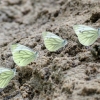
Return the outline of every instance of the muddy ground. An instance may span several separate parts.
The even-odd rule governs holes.
[[[12,79],[8,86],[0,93],[0,100],[100,100],[100,57],[97,55],[100,55],[99,42],[97,41],[91,46],[87,48],[79,43],[78,39],[72,27],[73,25],[78,24],[82,24],[94,27],[95,28],[100,28],[100,0],[0,0],[0,66],[11,68],[17,68],[17,73],[16,77]],[[20,69],[18,67],[13,61],[11,52],[10,47],[12,43],[19,43],[27,46],[39,52],[40,55],[36,61],[27,66]],[[68,45],[60,50],[56,52],[50,52],[45,48],[41,34],[45,30],[53,32],[63,38],[68,40]],[[93,51],[91,54],[91,50]]]

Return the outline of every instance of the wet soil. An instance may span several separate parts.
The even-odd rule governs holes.
[[[76,35],[72,27],[73,25],[78,24],[82,24],[94,27],[95,29],[100,27],[100,0],[1,0],[0,3],[0,66],[11,68],[17,68],[17,75],[13,78],[9,84],[0,94],[0,100],[100,100],[100,49],[99,44],[100,42],[96,41],[92,46],[86,47],[80,44]],[[40,55],[36,61],[23,68],[19,68],[13,61],[11,52],[10,47],[14,43],[19,43],[27,46],[39,52]],[[56,52],[50,52],[45,48],[41,34],[45,30],[53,32],[63,38],[68,40],[68,45],[60,50]]]

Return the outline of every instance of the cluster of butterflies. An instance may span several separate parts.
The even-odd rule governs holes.
[[[11,50],[13,57],[14,62],[19,66],[22,67],[22,66],[26,66],[37,58],[38,54],[38,53],[27,47],[23,45],[19,44],[15,44],[11,46]],[[76,25],[72,28],[74,29],[76,34],[78,37],[80,43],[86,46],[88,46],[92,44],[98,39],[100,35],[100,31],[99,29],[95,29],[84,25]],[[64,40],[60,37],[50,32],[44,32],[42,33],[45,46],[48,50],[54,52],[52,51],[56,51],[62,47],[63,47],[68,43],[67,40]],[[12,78],[16,75],[16,73],[15,69],[11,69],[3,68],[4,67],[0,68],[0,88],[2,89],[6,87],[9,83]]]

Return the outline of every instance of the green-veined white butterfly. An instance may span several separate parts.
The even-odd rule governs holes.
[[[27,65],[33,61],[37,58],[38,53],[27,47],[23,45],[19,44],[13,44],[11,47],[11,49],[13,57],[14,62],[19,66],[26,66]]]
[[[46,47],[49,51],[55,51],[61,48],[62,47],[64,47],[67,43],[67,41],[62,39],[62,38],[50,32],[43,32],[42,35],[43,35],[44,43]]]
[[[86,46],[92,45],[99,37],[100,35],[100,29],[96,29],[88,26],[82,25],[74,25],[73,28],[74,29],[76,34],[78,37],[80,43]]]
[[[11,79],[15,76],[16,72],[15,69],[10,69],[1,67],[0,70],[0,88],[2,89],[6,87],[9,83]]]

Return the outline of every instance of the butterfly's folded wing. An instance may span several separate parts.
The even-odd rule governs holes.
[[[43,32],[42,34],[44,39],[47,38],[51,38],[49,37],[56,38],[64,40],[62,38],[58,36],[53,33],[49,32]]]
[[[44,32],[42,33],[43,35],[44,43],[46,47],[49,51],[55,51],[59,49],[68,43],[66,42],[68,41],[65,41],[60,37],[50,32]]]
[[[88,33],[87,33],[87,31],[84,31],[83,34],[80,34],[78,35],[78,38],[81,44],[85,45],[86,46],[92,45],[97,40],[98,37],[98,34],[97,33],[95,33],[95,31],[92,31],[92,32],[91,31],[88,31]],[[90,32],[90,34],[88,34]],[[88,34],[88,35],[87,34]]]
[[[44,43],[46,47],[49,51],[55,51],[62,47],[62,43],[63,41],[59,39],[51,38],[47,38],[49,39],[44,39]]]
[[[96,31],[97,33],[97,29],[84,25],[74,25],[73,28],[76,34],[77,35],[78,35],[85,31]]]
[[[86,46],[88,46],[94,43],[97,39],[99,37],[98,30],[88,26],[82,25],[76,25],[72,28],[74,28],[75,32],[77,35],[80,43]]]
[[[16,50],[13,54],[13,59],[15,63],[19,66],[25,66],[29,64],[31,62],[36,59],[37,55],[36,52],[31,51],[27,50]]]
[[[15,76],[15,72],[12,70],[7,70],[9,69],[5,70],[4,68],[4,71],[0,72],[0,89],[5,88],[9,83],[11,79]]]
[[[11,50],[13,55],[13,59],[15,63],[19,66],[25,66],[31,62],[36,59],[37,55],[38,54],[31,49],[23,45],[19,44],[15,44],[11,46]]]
[[[43,39],[44,39],[46,35],[50,33],[51,32],[42,32]]]
[[[14,44],[12,45],[11,46],[11,51],[14,52],[14,51],[18,46],[18,44]]]
[[[15,51],[24,50],[28,50],[33,51],[31,49],[23,45],[19,44],[15,44],[11,45],[11,50],[13,54]]]
[[[9,83],[12,78],[6,77],[8,78],[4,78],[6,79],[0,77],[0,88],[5,88]]]

